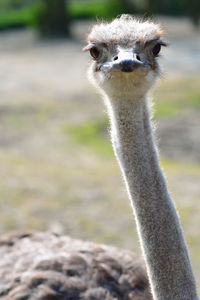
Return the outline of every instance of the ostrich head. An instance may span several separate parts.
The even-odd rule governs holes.
[[[88,74],[91,82],[109,96],[124,96],[129,94],[137,96],[142,96],[151,88],[160,72],[160,68],[157,60],[162,46],[166,46],[166,43],[162,39],[164,33],[159,25],[148,21],[143,22],[140,20],[135,19],[129,15],[122,15],[121,17],[116,19],[110,23],[101,23],[93,26],[87,38],[88,45],[82,50],[86,51],[87,50],[91,52],[92,62]]]

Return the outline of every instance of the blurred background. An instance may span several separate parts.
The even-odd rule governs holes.
[[[109,140],[108,123],[103,104],[100,97],[88,82],[85,75],[89,59],[88,54],[81,51],[88,28],[98,19],[109,20],[122,13],[130,13],[144,17],[149,16],[162,23],[168,34],[167,39],[170,46],[163,50],[163,55],[160,59],[163,66],[163,76],[152,94],[155,100],[155,113],[154,118],[157,124],[157,140],[160,149],[161,163],[168,179],[169,188],[178,209],[190,251],[197,279],[200,284],[200,26],[200,1],[196,0],[78,0],[71,1],[57,0],[0,0],[0,7],[0,189],[0,234],[15,230],[51,230],[78,238],[89,239],[98,242],[111,244],[140,253],[136,230],[124,185]]]

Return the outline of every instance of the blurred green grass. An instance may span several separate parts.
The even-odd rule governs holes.
[[[15,9],[4,4],[0,5],[0,29],[14,28],[32,26],[38,27],[41,21],[41,16],[43,12],[43,7],[41,1],[34,1],[36,2],[28,5],[22,5]],[[104,0],[96,0],[92,1],[88,0],[83,2],[79,1],[71,1],[68,8],[69,12],[70,19],[87,19],[96,18],[100,19],[102,18],[108,20],[122,13],[123,13],[123,8],[119,0],[112,0],[108,1]]]
[[[119,0],[113,0],[107,1],[105,0],[101,1],[97,0],[93,1],[87,0],[89,1],[77,2],[72,2],[69,6],[69,12],[71,16],[71,18],[76,19],[84,19],[97,18],[102,19],[100,18],[107,19],[107,20],[117,16],[117,15],[122,14],[124,10],[122,5]]]
[[[94,121],[89,121],[82,124],[72,125],[65,125],[63,128],[63,132],[70,135],[72,138],[74,142],[84,145],[84,146],[92,149],[95,153],[105,155],[109,155],[109,156],[114,153],[113,152],[110,141],[109,140],[108,130],[109,126],[108,119],[106,118],[101,118]]]
[[[160,87],[155,91],[155,97],[156,101],[154,117],[157,119],[163,118],[167,118],[174,115],[183,113],[191,110],[200,109],[200,91],[198,87],[199,83],[199,76],[190,78],[186,77],[186,78],[173,78],[166,81],[165,80],[160,83]]]
[[[29,26],[33,24],[34,22],[34,18],[36,11],[36,6],[34,5],[30,6],[24,7],[20,9],[0,9],[0,29],[16,28]]]

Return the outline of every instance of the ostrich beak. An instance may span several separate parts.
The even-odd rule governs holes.
[[[120,50],[117,56],[114,57],[113,60],[112,68],[124,72],[131,72],[135,70],[144,65],[144,63],[143,62],[139,60],[138,56],[132,51],[134,50]]]

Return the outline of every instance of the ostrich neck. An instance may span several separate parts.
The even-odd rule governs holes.
[[[158,156],[154,142],[153,137],[147,102],[146,98],[136,99],[110,99],[106,98],[106,103],[111,122],[111,134],[114,150],[123,174],[135,216],[140,240],[147,267],[151,287],[154,299],[158,300],[194,300],[198,299],[195,282],[189,258],[187,248],[183,236],[176,210],[168,193],[166,182],[158,161]]]

